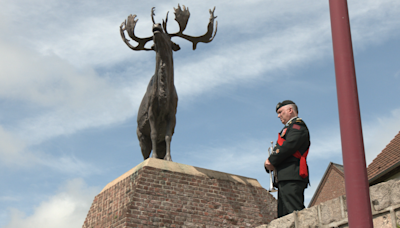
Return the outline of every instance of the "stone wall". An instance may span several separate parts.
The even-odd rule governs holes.
[[[254,179],[205,169],[157,159],[150,158],[140,164],[120,177],[108,184],[94,200],[82,228],[112,228],[151,227],[255,227],[267,223],[276,218],[277,200],[269,193]]]
[[[348,222],[346,200],[346,196],[342,196],[337,198],[301,211],[297,211],[281,218],[273,220],[270,224],[259,226],[259,228],[318,228],[327,228],[329,227],[348,228]],[[371,207],[372,211],[374,228],[396,228],[398,223],[400,225],[400,180],[396,179],[381,183],[370,187],[370,191]]]

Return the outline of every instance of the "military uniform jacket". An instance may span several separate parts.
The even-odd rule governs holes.
[[[299,180],[309,183],[309,177],[302,178],[299,173],[300,171],[300,158],[295,157],[294,155],[298,150],[302,156],[308,151],[310,144],[310,138],[308,129],[306,125],[301,118],[296,117],[289,121],[279,134],[282,139],[280,141],[281,145],[277,142],[274,148],[274,151],[269,158],[270,163],[275,167],[275,175],[277,175],[278,181]],[[307,168],[308,171],[308,165]]]

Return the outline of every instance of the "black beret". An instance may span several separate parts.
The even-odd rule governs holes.
[[[291,104],[295,104],[293,101],[289,100],[285,100],[283,101],[278,103],[276,107],[276,111],[277,113],[278,109],[286,105]]]

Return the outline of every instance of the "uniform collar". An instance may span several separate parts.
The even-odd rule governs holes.
[[[292,120],[295,120],[293,119],[298,118],[298,116],[296,116],[292,118],[285,124],[285,126],[289,126],[291,124]]]

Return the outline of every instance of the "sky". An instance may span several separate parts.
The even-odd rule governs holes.
[[[37,0],[0,0],[0,228],[52,227],[69,228],[82,226],[93,199],[104,186],[143,161],[136,134],[138,108],[155,67],[155,53],[151,51],[133,51],[124,44],[119,33],[119,27],[129,14],[137,14],[136,35],[140,37],[152,36],[151,8],[156,7],[155,22],[161,22],[169,10],[168,32],[179,31],[172,12],[179,2],[172,0],[156,1],[118,0],[114,1],[96,0],[77,1]],[[267,149],[283,127],[275,112],[276,103],[288,99],[293,100],[299,106],[299,114],[310,130],[311,146],[308,157],[311,185],[305,192],[306,207],[330,162],[342,164],[339,122],[328,0],[296,1],[292,0],[204,1],[181,0],[179,4],[188,6],[191,14],[185,34],[199,36],[206,32],[210,10],[215,6],[218,25],[217,35],[211,43],[200,43],[193,52],[191,42],[178,38],[172,38],[182,49],[174,53],[175,84],[179,99],[175,132],[172,139],[171,152],[173,162],[254,178],[265,188],[269,188],[269,177],[262,166],[268,155]],[[400,106],[398,95],[400,84],[400,2],[391,0],[348,0],[354,55],[367,165],[371,162],[400,130]]]

